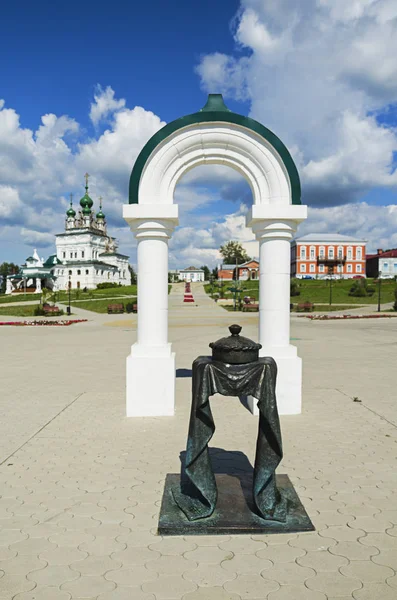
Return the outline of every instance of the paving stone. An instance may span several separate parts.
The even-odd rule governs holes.
[[[268,595],[267,600],[327,600],[327,596],[320,592],[316,591],[310,590],[303,584],[299,585],[284,585],[276,591],[272,592]]]
[[[276,564],[280,563],[289,562],[294,562],[297,558],[305,555],[306,551],[301,548],[292,547],[288,545],[283,545],[279,544],[266,547],[262,550],[260,550],[255,554],[260,558],[269,560]]]
[[[339,542],[334,546],[329,549],[331,553],[336,555],[343,556],[350,560],[367,560],[377,555],[379,552],[378,548],[371,546],[366,546],[361,543],[361,540],[353,542]]]
[[[134,565],[143,565],[148,562],[152,560],[156,560],[160,558],[161,554],[155,550],[152,550],[144,546],[141,547],[138,546],[134,547],[128,547],[124,550],[112,553],[112,558],[120,562],[123,566]]]
[[[334,539],[321,536],[316,532],[312,532],[301,535],[295,539],[290,540],[288,543],[291,547],[303,549],[307,551],[324,550],[336,545],[337,541]]]
[[[294,540],[298,539],[298,534],[292,533],[284,533],[282,534],[275,534],[267,535],[265,534],[251,535],[251,539],[255,541],[264,542],[270,545],[287,544],[290,540]]]
[[[270,561],[255,555],[245,554],[232,555],[234,556],[221,562],[221,567],[229,572],[240,574],[245,573],[255,573],[260,574],[263,570],[271,568],[274,564]]]
[[[242,600],[263,600],[270,592],[275,591],[280,587],[279,583],[277,581],[265,580],[260,575],[252,574],[244,574],[236,576],[237,578],[224,584],[224,587],[227,591],[238,594]]]
[[[17,557],[6,560],[0,562],[0,568],[6,573],[15,574],[13,573],[23,574],[23,575],[31,572],[37,570],[44,568],[48,564],[43,560],[39,560],[38,556],[24,555],[18,555]]]
[[[382,582],[394,575],[394,571],[390,568],[385,566],[376,564],[370,560],[365,561],[352,561],[349,565],[341,567],[340,572],[346,576],[358,579],[363,582]]]
[[[110,592],[107,592],[98,596],[98,600],[156,600],[155,596],[149,593],[143,592],[140,587],[132,586],[134,587],[126,586],[119,586]]]
[[[230,540],[232,536],[221,535],[217,536],[215,535],[213,536],[201,535],[199,536],[192,536],[184,537],[185,541],[194,542],[198,547],[205,546],[219,546],[220,544]]]
[[[325,594],[330,591],[333,595],[338,596],[348,595],[362,587],[362,582],[356,579],[347,577],[338,572],[322,572],[306,580],[305,584],[309,589],[321,592]]]
[[[397,539],[391,536],[386,533],[369,533],[368,535],[360,537],[360,543],[367,546],[374,546],[379,549],[397,549]]]
[[[227,560],[233,557],[233,552],[227,551],[220,548],[216,546],[200,546],[194,550],[185,553],[185,559],[192,560],[198,563],[204,562],[205,563],[209,563],[220,564],[223,560]]]
[[[379,554],[373,556],[371,560],[376,564],[387,566],[397,571],[397,549],[393,549],[385,550],[382,549]]]
[[[246,536],[240,536],[233,536],[229,541],[222,542],[218,545],[220,549],[235,553],[236,554],[254,554],[263,549],[267,547],[266,543],[262,541],[258,541]]]
[[[75,548],[65,547],[59,547],[54,550],[41,552],[39,555],[39,558],[47,562],[51,565],[69,565],[74,562],[86,558],[87,554],[86,552],[83,552]]]
[[[71,600],[71,595],[67,592],[58,590],[55,588],[41,587],[37,587],[33,590],[28,592],[23,592],[14,596],[14,600]]]
[[[352,593],[355,600],[396,600],[396,590],[391,588],[390,586],[385,583],[365,583],[363,588]]]
[[[215,586],[215,587],[203,587],[198,589],[193,592],[189,592],[183,596],[183,600],[241,600],[241,596],[233,593],[227,592],[224,588]]]
[[[15,545],[13,545],[9,547],[4,546],[0,546],[0,561],[7,560],[8,560],[17,556],[17,551],[13,546]]]
[[[29,580],[27,580],[25,576],[19,573],[5,573],[1,579],[0,594],[0,598],[2,599],[8,600],[18,593],[31,590],[36,587],[36,582]]]
[[[69,592],[73,598],[95,597],[102,593],[104,593],[112,590],[116,587],[114,583],[99,576],[86,576],[84,575],[75,580],[67,582],[61,585],[61,590]]]
[[[307,567],[314,569],[316,572],[327,571],[337,571],[339,567],[343,566],[348,564],[348,560],[343,556],[331,554],[329,550],[323,551],[310,551],[305,556],[297,558],[296,562],[301,565]]]
[[[386,582],[388,585],[395,589],[397,589],[397,575],[394,575],[394,576],[387,579]]]
[[[161,575],[158,579],[143,584],[142,589],[144,592],[151,593],[155,595],[156,600],[173,600],[181,598],[186,594],[197,589],[197,585],[192,582],[175,575]]]
[[[237,572],[225,570],[220,565],[208,564],[201,564],[195,569],[187,571],[183,574],[184,579],[191,581],[201,587],[207,587],[222,586],[227,581],[231,581],[237,577]]]
[[[146,569],[154,571],[161,575],[181,575],[185,572],[192,569],[196,568],[197,562],[186,558],[181,556],[160,556],[158,559],[150,561],[146,563]]]
[[[89,556],[83,560],[78,561],[70,564],[71,569],[78,572],[83,575],[104,575],[107,571],[119,569],[122,565],[122,563],[107,556]]]
[[[144,566],[140,566],[132,566],[128,568],[122,568],[116,571],[110,571],[105,574],[105,578],[110,581],[114,582],[118,585],[139,586],[146,582],[152,581],[158,578],[158,573],[155,571],[150,571]]]
[[[126,545],[122,543],[118,542],[114,539],[101,536],[96,538],[91,541],[85,542],[79,545],[79,550],[85,552],[86,554],[98,556],[110,556],[112,553],[121,551],[125,549]]]
[[[49,565],[43,569],[29,573],[27,576],[28,580],[34,581],[40,586],[53,586],[60,587],[64,583],[79,578],[79,573],[71,569],[68,565],[56,566],[51,566]]]
[[[149,549],[158,552],[163,555],[182,555],[186,552],[191,551],[197,548],[197,544],[191,540],[186,540],[185,538],[177,537],[166,537],[155,543],[149,544]]]
[[[128,531],[128,533],[122,534],[116,537],[117,542],[125,544],[129,547],[134,546],[147,546],[151,545],[156,544],[162,541],[162,537],[157,535],[150,530],[134,530],[132,531]]]
[[[87,534],[83,531],[73,530],[68,530],[49,536],[49,541],[58,546],[63,547],[76,547],[81,545],[87,542],[92,542],[95,538],[93,535]]]
[[[367,533],[374,532],[382,532],[392,525],[391,522],[385,519],[381,519],[379,515],[378,518],[368,516],[357,516],[348,523],[350,528],[357,529],[361,529]]]
[[[280,585],[296,584],[303,583],[309,578],[316,574],[313,569],[305,567],[293,562],[289,562],[273,566],[268,569],[261,572],[261,576],[266,579],[277,581]]]
[[[4,530],[0,532],[0,547],[5,546],[7,547],[17,542],[28,538],[28,535],[20,531],[16,530]]]

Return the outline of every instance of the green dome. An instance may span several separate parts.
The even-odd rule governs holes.
[[[80,203],[80,204],[83,209],[88,208],[90,211],[93,205],[93,201],[90,197],[87,192],[86,192],[84,196],[81,198]]]
[[[75,211],[72,207],[72,205],[67,211],[66,213],[67,217],[73,217],[73,219],[76,215],[76,212]]]
[[[99,219],[105,219],[105,215],[102,211],[101,209],[96,215],[96,218]]]
[[[91,213],[91,208],[87,205],[83,207],[82,214],[85,216],[89,216]]]

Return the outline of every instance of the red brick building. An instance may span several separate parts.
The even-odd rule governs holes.
[[[291,244],[291,277],[302,278],[323,278],[332,273],[335,277],[346,278],[352,278],[356,276],[366,276],[366,255],[365,251],[366,241],[348,236],[337,234],[323,234],[309,234],[295,239]]]
[[[238,273],[238,277],[236,278],[236,266],[231,264],[224,264],[218,267],[218,280],[230,281],[236,279],[240,280],[244,281],[249,280],[254,280],[259,278],[259,262],[255,259],[250,259],[250,260],[242,264],[237,267]]]

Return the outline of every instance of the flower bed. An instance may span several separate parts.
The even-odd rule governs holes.
[[[0,326],[67,326],[71,325],[75,323],[86,322],[88,319],[81,319],[77,320],[60,320],[56,321],[52,320],[42,320],[20,321],[16,321],[0,322]]]
[[[301,318],[307,318],[313,320],[333,320],[356,319],[368,319],[389,318],[393,318],[394,315],[379,314],[373,315],[354,315],[348,314],[338,315],[318,314],[313,315],[300,315]]]

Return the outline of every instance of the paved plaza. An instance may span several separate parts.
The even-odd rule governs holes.
[[[395,376],[397,349],[397,319],[334,321],[313,321],[293,315],[291,337],[304,363],[304,407],[302,415],[281,417],[284,457],[278,472],[288,474],[315,526],[316,532],[276,535],[159,537],[155,535],[165,476],[180,471],[180,452],[184,450],[190,409],[191,363],[198,355],[209,354],[208,343],[228,334],[227,326],[237,320],[246,336],[257,339],[258,313],[229,313],[207,298],[200,283],[192,286],[196,304],[182,305],[183,285],[173,285],[170,297],[170,339],[177,354],[177,400],[175,417],[129,419],[125,418],[125,361],[136,336],[136,315],[98,315],[75,309],[75,313],[89,321],[67,327],[0,327],[1,394],[0,479],[0,600],[350,600],[397,600],[397,416]],[[214,471],[238,476],[253,467],[258,421],[235,398],[213,397],[211,404],[217,429],[210,445]]]

